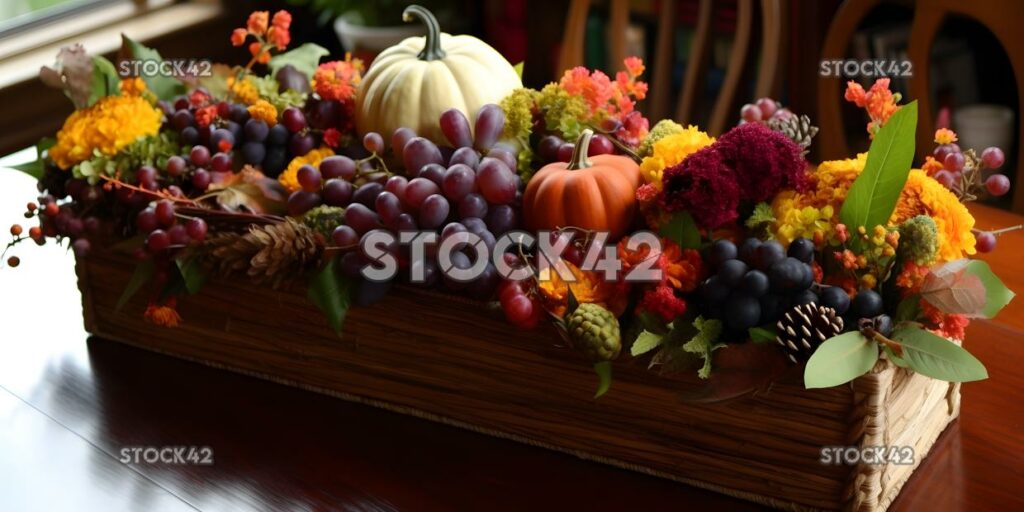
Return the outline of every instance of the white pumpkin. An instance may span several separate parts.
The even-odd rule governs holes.
[[[411,127],[417,134],[440,144],[449,145],[439,126],[440,115],[447,109],[456,108],[463,111],[472,126],[479,108],[488,103],[497,103],[515,89],[523,87],[521,81],[513,66],[493,48],[475,37],[466,35],[453,36],[441,32],[434,16],[426,9],[414,5],[404,9],[403,18],[407,22],[417,18],[427,25],[428,32],[425,37],[411,37],[381,52],[375,59],[358,87],[355,110],[357,128],[360,134],[377,131],[388,141],[396,128]]]

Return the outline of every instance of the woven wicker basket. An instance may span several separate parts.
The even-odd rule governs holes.
[[[571,351],[560,348],[553,330],[524,334],[511,329],[480,304],[404,288],[373,307],[351,310],[340,340],[301,291],[276,291],[229,279],[207,284],[202,292],[178,304],[185,323],[177,329],[160,329],[142,321],[143,297],[137,297],[119,312],[114,307],[132,272],[132,263],[123,257],[95,253],[77,265],[87,330],[95,335],[214,366],[543,447],[721,492],[783,509],[880,511],[887,508],[945,427],[959,415],[959,387],[909,373],[883,361],[850,386],[810,391],[793,384],[777,384],[768,392],[712,404],[681,403],[679,396],[681,380],[659,377],[638,365],[616,363],[614,388],[604,398],[592,400],[596,377]],[[913,446],[914,465],[823,465],[820,460],[822,446],[880,446]]]

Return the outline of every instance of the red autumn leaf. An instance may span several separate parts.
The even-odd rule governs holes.
[[[934,269],[926,276],[921,288],[921,296],[934,307],[947,314],[960,314],[968,316],[980,316],[986,306],[986,289],[979,277],[966,271],[969,260],[963,259],[951,262]]]

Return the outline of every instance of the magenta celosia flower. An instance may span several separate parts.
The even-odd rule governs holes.
[[[804,190],[807,183],[807,164],[801,155],[802,149],[788,137],[760,123],[745,123],[732,129],[720,137],[714,145],[721,156],[724,165],[732,169],[735,173],[742,201],[760,202],[769,200],[781,190],[786,188]]]
[[[714,229],[737,219],[740,196],[740,191],[735,172],[724,163],[722,156],[716,149],[717,143],[691,154],[678,165],[665,169],[662,180],[663,188],[661,199],[662,206],[667,212],[688,211],[700,226],[709,229]]]

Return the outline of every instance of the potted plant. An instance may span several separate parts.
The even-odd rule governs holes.
[[[357,0],[288,0],[294,5],[307,5],[319,14],[321,23],[333,20],[334,28],[344,48],[360,57],[372,57],[384,49],[394,45],[409,37],[425,35],[426,27],[421,24],[407,24],[402,21],[402,11],[410,2],[401,0],[384,0],[369,2]],[[434,12],[444,22],[451,10],[452,2],[441,0],[425,0],[418,3]]]

